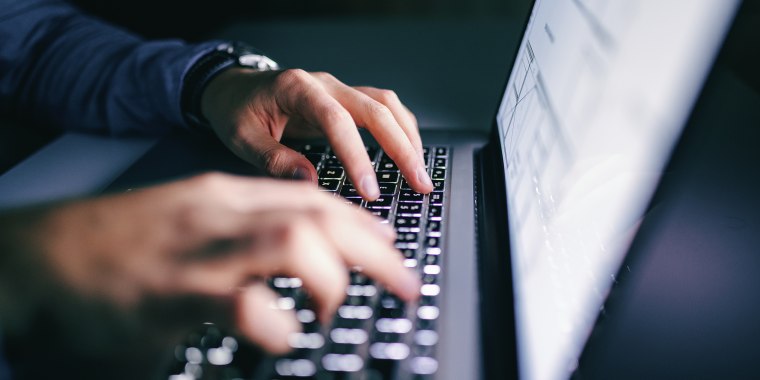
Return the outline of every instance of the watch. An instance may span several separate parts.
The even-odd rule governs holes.
[[[219,44],[215,49],[198,59],[188,70],[184,77],[182,86],[180,103],[184,118],[190,125],[208,128],[210,123],[201,113],[201,98],[206,87],[213,78],[229,67],[243,67],[261,71],[278,70],[279,66],[275,61],[264,55],[254,48],[240,42]]]

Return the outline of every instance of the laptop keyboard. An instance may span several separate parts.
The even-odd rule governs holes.
[[[343,198],[392,224],[397,232],[396,246],[404,258],[404,265],[417,271],[422,281],[420,300],[414,304],[406,304],[361,273],[351,272],[344,302],[339,308],[331,326],[320,326],[299,278],[276,277],[269,280],[270,286],[280,295],[276,307],[295,310],[297,318],[303,325],[303,331],[288,338],[293,351],[283,357],[269,357],[262,361],[255,370],[246,367],[244,348],[235,337],[223,334],[210,323],[187,344],[177,347],[175,354],[178,363],[170,380],[205,379],[292,379],[305,378],[328,379],[388,379],[395,378],[418,379],[432,378],[437,371],[436,347],[438,340],[437,322],[439,311],[442,242],[445,220],[446,183],[449,165],[449,149],[445,147],[424,147],[424,158],[435,189],[428,195],[418,194],[410,188],[393,161],[378,148],[368,146],[367,151],[375,167],[381,195],[377,200],[370,202],[363,200],[349,180],[342,165],[326,145],[306,145],[300,150],[317,169],[320,189]]]

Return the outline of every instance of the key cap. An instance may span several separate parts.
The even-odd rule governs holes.
[[[349,184],[344,184],[342,188],[341,187],[340,195],[344,197],[360,197],[356,189],[353,185]]]
[[[342,168],[342,163],[334,156],[327,158],[322,164],[322,168]]]
[[[402,233],[398,233],[396,238],[396,242],[399,243],[403,243],[416,242],[418,239],[418,234],[414,232],[406,232]]]
[[[390,208],[393,200],[393,198],[389,196],[382,196],[371,202],[367,202],[367,208],[375,209],[378,208]]]
[[[377,174],[377,178],[378,182],[383,183],[397,183],[399,179],[399,173],[395,172],[378,172]]]
[[[399,201],[402,202],[416,202],[420,203],[424,200],[424,195],[420,193],[415,192],[412,190],[401,190],[399,194]]]
[[[431,193],[430,194],[429,199],[429,203],[432,205],[442,205],[443,203],[443,192],[441,191],[435,191]]]
[[[395,194],[397,186],[396,184],[390,183],[381,183],[379,184],[380,194],[383,195],[391,195]]]
[[[363,198],[357,197],[346,197],[346,200],[352,203],[357,205],[361,205],[362,199]]]
[[[403,216],[412,216],[417,217],[421,216],[421,212],[422,206],[420,203],[398,203],[396,209],[397,214]]]
[[[404,178],[401,183],[401,189],[407,190],[411,190],[411,188],[406,180]]]
[[[443,191],[444,189],[444,181],[442,180],[433,180],[434,191]]]
[[[444,180],[446,176],[446,170],[441,168],[435,168],[437,169],[433,169],[431,175],[431,179],[436,180]]]
[[[339,179],[343,178],[344,174],[344,169],[340,168],[322,168],[324,169],[320,170],[319,177],[321,179]]]
[[[319,182],[319,186],[326,190],[331,191],[337,191],[338,188],[340,184],[340,180],[328,179],[323,179],[325,180],[320,179]]]
[[[419,225],[421,220],[417,217],[411,217],[397,216],[396,221],[395,219],[394,225],[399,232],[417,232],[420,230]]]
[[[390,209],[370,209],[370,213],[387,221],[389,216]]]
[[[433,233],[439,233],[440,235],[441,229],[441,222],[439,221],[429,221],[426,227],[426,232],[427,232],[429,236],[435,236],[431,234]]]
[[[445,168],[447,165],[447,159],[445,158],[437,158],[434,160],[433,167],[436,168]]]
[[[431,220],[440,220],[442,216],[442,210],[443,212],[442,206],[430,206],[428,209],[428,218]]]
[[[436,248],[440,247],[440,241],[438,237],[427,237],[425,240],[425,247]]]
[[[398,168],[394,162],[390,161],[388,162],[381,162],[378,167],[377,171],[398,171]]]
[[[436,157],[437,156],[446,156],[448,152],[448,149],[445,147],[437,147],[435,150]]]

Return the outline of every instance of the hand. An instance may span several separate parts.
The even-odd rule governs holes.
[[[317,175],[315,169],[304,156],[278,143],[284,135],[296,138],[326,136],[337,156],[344,164],[349,178],[365,199],[374,200],[380,195],[374,171],[356,126],[367,128],[389,156],[393,159],[412,188],[418,192],[429,193],[434,188],[424,166],[422,146],[415,118],[392,91],[368,87],[349,87],[328,73],[310,73],[300,70],[258,72],[234,67],[222,73],[210,82],[202,98],[202,111],[221,140],[237,155],[277,177],[307,179],[316,183]]]
[[[394,231],[372,216],[306,184],[211,174],[149,189],[19,213],[0,218],[0,317],[11,354],[15,349],[31,359],[18,375],[61,371],[75,378],[115,378],[146,378],[159,372],[165,354],[193,328],[210,320],[227,329],[234,330],[275,354],[288,351],[287,335],[300,329],[293,312],[270,308],[276,295],[265,286],[262,279],[277,275],[298,276],[316,303],[316,311],[323,323],[329,320],[345,297],[349,268],[357,267],[405,300],[414,300],[419,294],[419,279],[402,265],[402,258],[393,247]]]

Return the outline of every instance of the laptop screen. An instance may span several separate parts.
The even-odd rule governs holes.
[[[646,207],[739,4],[740,0],[652,0],[630,1],[585,0],[536,0],[497,117],[505,170],[514,288],[519,371],[522,378],[539,379],[566,378],[572,372]]]

